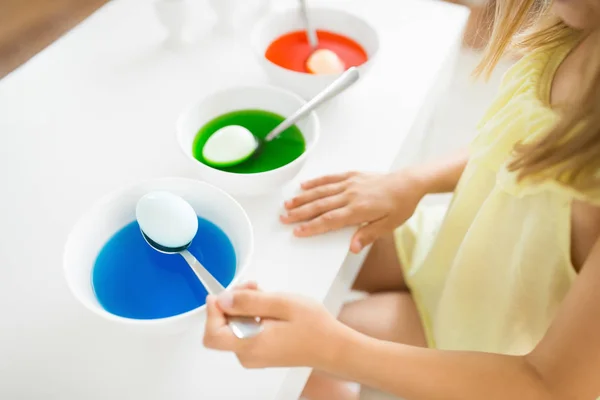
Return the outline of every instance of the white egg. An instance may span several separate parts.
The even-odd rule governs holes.
[[[337,74],[345,72],[345,64],[335,52],[327,49],[318,49],[311,54],[308,59],[306,65],[310,73],[317,74]]]
[[[244,127],[236,125],[231,125],[224,127],[213,133],[203,147],[203,157],[209,164],[217,166],[225,166],[234,165],[246,160],[256,149],[258,144],[254,136],[249,130]]]
[[[170,248],[179,248],[185,246],[190,243],[197,233],[198,225],[198,218],[192,206],[182,198],[169,192],[157,191],[146,194],[138,202],[136,208],[136,218],[141,229],[150,239],[162,246]]]

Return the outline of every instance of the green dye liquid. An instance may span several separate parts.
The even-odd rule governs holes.
[[[294,125],[283,132],[276,139],[263,143],[261,151],[256,155],[237,165],[226,167],[212,167],[227,172],[247,174],[264,172],[279,168],[292,162],[304,153],[306,147],[304,138],[300,130]],[[209,165],[201,154],[205,144],[213,133],[226,126],[238,125],[246,128],[259,138],[263,138],[286,118],[276,114],[261,110],[241,110],[224,114],[210,121],[200,129],[193,142],[193,154],[196,159],[204,164]]]

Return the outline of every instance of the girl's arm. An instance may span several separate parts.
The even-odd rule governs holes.
[[[303,192],[285,203],[286,213],[280,217],[284,224],[298,224],[293,232],[296,236],[307,237],[350,226],[360,227],[351,241],[351,251],[357,253],[383,235],[392,231],[406,221],[414,212],[418,204],[426,194],[450,192],[454,190],[463,172],[468,160],[468,151],[462,151],[429,163],[412,167],[388,174],[348,173],[322,177],[302,184]]]
[[[326,368],[330,372],[375,387],[402,397],[416,400],[457,399],[467,400],[544,399],[597,399],[600,395],[600,243],[599,239],[546,335],[533,352],[524,356],[510,356],[473,352],[443,351],[419,348],[377,340],[352,332],[345,332],[337,354]]]
[[[419,165],[397,173],[400,176],[406,173],[413,177],[422,187],[425,194],[449,193],[454,191],[469,159],[469,154],[467,149],[466,148],[444,157],[436,159],[435,161]]]
[[[476,352],[446,351],[419,348],[382,341],[364,336],[341,324],[318,303],[287,294],[266,293],[253,290],[228,291],[218,298],[207,297],[207,320],[204,342],[207,347],[235,352],[244,367],[253,368],[292,366],[309,366],[413,400],[459,399],[464,400],[504,400],[508,399],[549,400],[577,399],[593,400],[600,396],[600,239],[598,239],[546,336],[531,353],[523,356],[509,356]],[[234,315],[259,316],[263,318],[263,332],[251,339],[237,339],[228,327],[225,314]]]

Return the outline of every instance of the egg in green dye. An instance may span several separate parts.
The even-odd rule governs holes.
[[[300,130],[294,125],[283,132],[276,138],[268,142],[263,142],[261,150],[253,157],[237,165],[226,167],[212,167],[227,172],[247,174],[264,172],[279,168],[290,163],[302,155],[306,148],[305,140]],[[193,154],[196,159],[204,164],[208,165],[202,154],[203,147],[210,137],[221,128],[232,125],[238,125],[246,128],[259,138],[263,138],[286,118],[275,113],[254,109],[236,111],[224,114],[215,118],[200,128],[193,142]]]

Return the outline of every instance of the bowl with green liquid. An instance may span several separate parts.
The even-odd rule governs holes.
[[[313,112],[273,140],[264,143],[259,152],[242,163],[227,167],[217,167],[209,165],[204,158],[202,152],[205,144],[214,133],[225,126],[238,125],[246,128],[259,138],[264,138],[271,130],[305,104],[305,100],[290,91],[272,86],[245,86],[224,89],[211,94],[191,106],[182,113],[177,124],[177,139],[184,154],[191,162],[199,178],[239,197],[260,195],[279,190],[298,174],[318,141],[319,135],[319,123],[317,115]]]

